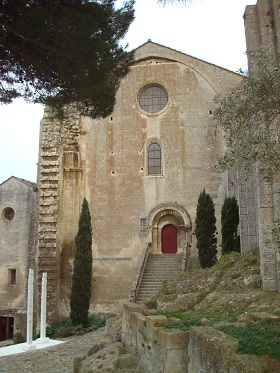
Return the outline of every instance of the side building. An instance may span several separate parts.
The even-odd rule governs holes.
[[[26,333],[27,291],[28,268],[35,269],[36,248],[37,240],[37,187],[34,183],[12,176],[0,185],[0,211],[1,215],[0,224],[0,260],[1,264],[0,269],[0,341],[7,339],[12,338],[15,333],[21,333],[24,337]]]
[[[48,272],[48,317],[52,319],[60,315],[69,315],[69,299],[75,244],[74,238],[77,231],[79,215],[83,198],[87,197],[92,218],[93,236],[93,271],[91,311],[110,312],[120,309],[123,302],[128,301],[138,269],[144,265],[147,252],[157,254],[172,253],[182,255],[183,265],[188,268],[195,266],[198,260],[194,227],[198,195],[204,188],[212,196],[216,207],[218,244],[220,245],[220,211],[225,196],[228,192],[228,181],[225,175],[217,173],[214,166],[217,156],[224,153],[224,143],[222,131],[216,127],[212,114],[215,107],[214,98],[217,94],[229,94],[243,78],[238,74],[158,44],[149,41],[135,50],[135,62],[127,76],[123,80],[117,93],[115,109],[109,117],[98,120],[78,116],[73,105],[66,108],[64,119],[60,120],[52,117],[52,112],[47,107],[41,125],[41,133],[39,163],[39,185],[38,277],[43,272]]]

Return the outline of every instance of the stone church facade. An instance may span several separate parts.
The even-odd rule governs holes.
[[[228,94],[242,80],[240,75],[158,44],[149,41],[136,50],[134,64],[118,90],[114,112],[105,119],[95,120],[77,116],[73,107],[68,108],[65,118],[61,121],[52,118],[50,111],[46,110],[41,125],[39,168],[39,200],[38,277],[44,270],[48,272],[49,315],[63,315],[69,313],[69,296],[77,226],[82,201],[84,197],[88,200],[92,217],[93,237],[93,273],[91,309],[103,312],[117,310],[130,297],[138,268],[147,252],[161,254],[166,252],[183,253],[183,268],[194,266],[197,261],[197,253],[194,226],[198,195],[204,188],[212,196],[216,207],[218,244],[220,244],[220,208],[228,191],[227,176],[216,172],[214,165],[217,156],[223,154],[224,142],[222,133],[213,120],[214,98],[217,94]],[[165,247],[166,240],[173,241],[172,248]]]
[[[37,278],[41,279],[43,271],[48,273],[48,322],[69,314],[69,298],[75,250],[75,239],[83,197],[88,200],[92,217],[93,237],[93,271],[91,311],[110,313],[119,310],[124,302],[135,300],[141,269],[145,264],[147,253],[163,254],[167,253],[182,254],[182,269],[194,268],[198,262],[194,231],[197,199],[204,187],[214,200],[217,220],[218,250],[221,244],[220,229],[220,210],[226,195],[236,195],[240,209],[240,232],[243,251],[260,246],[262,283],[264,290],[280,291],[280,240],[272,231],[280,220],[280,175],[276,175],[268,182],[263,182],[256,165],[251,176],[241,170],[217,174],[214,165],[217,158],[226,150],[221,129],[216,127],[212,114],[215,107],[214,99],[217,94],[228,95],[243,79],[240,75],[150,41],[135,50],[135,62],[127,76],[123,79],[117,94],[114,112],[105,119],[95,120],[78,116],[74,106],[68,106],[63,120],[53,118],[50,109],[46,108],[41,124],[37,190],[36,185],[13,177],[0,185],[1,219],[1,244],[0,257],[5,266],[0,268],[0,319],[4,320],[6,337],[12,321],[16,331],[22,325],[26,299],[27,270],[30,266],[35,268]],[[244,15],[247,46],[248,50],[269,44],[279,54],[279,0],[258,0],[256,5],[247,7]],[[249,69],[254,70],[254,62],[249,60]],[[16,235],[14,230],[26,232],[22,235]],[[10,219],[13,209],[15,218]],[[36,220],[37,202],[39,207]]]

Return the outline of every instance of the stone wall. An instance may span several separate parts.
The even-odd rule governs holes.
[[[73,106],[65,108],[63,119],[55,117],[49,107],[45,109],[44,117],[41,123],[40,144],[40,151],[38,169],[39,202],[38,237],[38,279],[40,280],[44,271],[48,273],[48,290],[47,294],[48,310],[48,321],[52,320],[60,314],[61,304],[66,297],[62,297],[64,279],[67,278],[69,290],[69,273],[71,274],[71,266],[69,267],[68,258],[73,258],[75,249],[74,238],[77,230],[80,206],[79,189],[79,183],[82,170],[80,166],[79,147],[79,138],[80,134],[79,119]],[[66,236],[66,242],[62,241]]]
[[[144,316],[141,312],[141,307],[134,305],[124,305],[122,330],[123,336],[122,340],[128,352],[138,357],[140,365],[145,373],[156,373],[163,372],[182,373],[186,371],[189,362],[188,351],[188,333],[178,330],[172,329],[168,329],[162,326],[167,322],[166,316]]]
[[[19,332],[25,335],[26,325],[27,291],[28,268],[36,270],[35,265],[37,237],[37,184],[15,177],[11,177],[0,185],[0,280],[0,316],[4,318],[14,318],[14,326],[12,331],[10,327],[10,334]],[[0,338],[6,339],[4,335],[0,333]]]
[[[258,174],[258,170],[256,166],[255,179],[255,188],[250,191],[255,194],[258,217],[258,230],[261,264],[262,288],[267,291],[280,291],[280,174],[272,175],[269,181],[263,179],[262,175]],[[256,5],[247,6],[244,15],[247,49],[250,50],[255,50],[261,47],[268,48],[279,56],[280,48],[280,0],[258,0]],[[249,70],[252,74],[257,70],[253,59],[249,56],[248,60],[249,64]],[[248,230],[251,224],[247,224]]]
[[[163,326],[168,320],[165,316],[143,316],[141,306],[133,304],[134,305],[124,305],[122,331],[122,341],[129,353],[138,357],[139,364],[145,373],[223,373],[227,372],[236,373],[262,373],[267,372],[267,367],[265,362],[254,355],[241,355],[237,353],[238,344],[237,340],[211,327],[192,327],[189,332],[173,329],[168,329]]]
[[[227,372],[234,373],[263,373],[268,371],[266,364],[262,359],[254,355],[239,354],[236,352],[238,347],[238,341],[235,339],[211,327],[191,327],[189,335],[189,339],[188,352],[190,361],[188,367],[184,372],[187,373],[223,373]]]

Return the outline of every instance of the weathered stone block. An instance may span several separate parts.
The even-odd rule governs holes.
[[[163,327],[162,326],[159,330],[158,335],[158,343],[162,345],[164,348],[169,349],[179,349],[184,347],[182,346],[187,346],[188,344],[188,333],[177,329],[167,329]]]

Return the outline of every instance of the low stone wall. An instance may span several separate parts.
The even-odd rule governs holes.
[[[191,373],[223,373],[227,372],[234,373],[263,373],[269,371],[265,360],[254,355],[248,355],[236,353],[238,346],[238,341],[216,329],[202,326],[204,327],[191,327],[189,335],[189,341],[188,352],[190,359],[188,369],[184,372]]]
[[[232,373],[263,373],[268,371],[265,360],[252,355],[241,355],[236,353],[238,345],[237,340],[211,327],[192,327],[189,332],[173,329],[168,329],[163,326],[167,321],[167,317],[158,315],[144,316],[141,312],[143,311],[140,305],[134,304],[124,305],[122,321],[122,341],[129,353],[138,357],[140,366],[145,373],[221,373],[229,372]]]
[[[134,305],[124,305],[122,324],[122,340],[129,354],[138,355],[139,363],[145,373],[167,372],[178,373],[185,372],[188,365],[188,333],[178,330],[172,329],[168,329],[162,326],[167,322],[166,316],[144,316],[141,312],[141,307]]]

